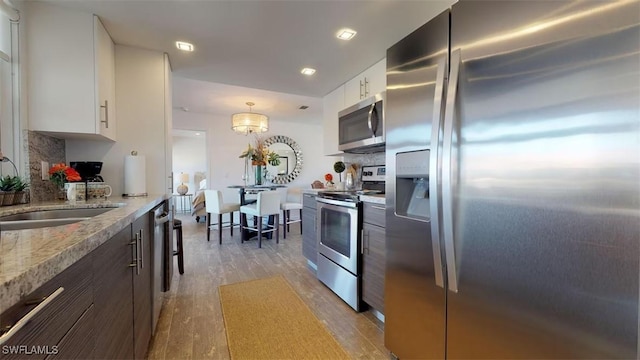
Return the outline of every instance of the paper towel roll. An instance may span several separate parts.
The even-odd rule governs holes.
[[[147,196],[146,187],[146,179],[145,156],[135,155],[126,155],[124,163],[124,180],[125,178],[124,193],[125,196]]]

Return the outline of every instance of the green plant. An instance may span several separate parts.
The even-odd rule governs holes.
[[[336,161],[333,166],[335,172],[338,173],[340,181],[341,181],[341,174],[346,168],[344,162],[340,161]]]
[[[7,175],[5,176],[0,178],[0,191],[5,192],[14,191],[14,185],[15,181],[13,176]]]
[[[280,162],[278,154],[269,150],[265,144],[265,140],[256,134],[255,139],[255,145],[248,144],[248,148],[238,157],[241,158],[247,158],[251,159],[253,165],[266,165],[268,161],[270,165],[276,166],[280,164]]]
[[[13,179],[13,190],[17,192],[20,192],[25,190],[29,185],[24,179],[19,176],[14,176]]]
[[[268,163],[273,166],[279,166],[281,162],[280,157],[277,153],[273,152],[270,152],[268,156]]]

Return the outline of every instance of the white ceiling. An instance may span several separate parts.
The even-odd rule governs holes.
[[[297,109],[300,105],[321,106],[321,101],[313,103],[309,99],[322,97],[385,56],[387,48],[446,8],[454,1],[408,0],[297,0],[281,1],[269,0],[255,1],[232,0],[46,0],[49,2],[94,13],[100,17],[115,43],[162,51],[169,54],[174,76],[174,108],[187,107],[190,111],[230,115],[247,109],[244,102],[251,101],[256,103],[254,110],[275,117],[290,117],[292,109]],[[348,42],[337,39],[334,34],[342,27],[349,27],[359,32],[355,38]],[[175,41],[187,41],[195,44],[195,51],[189,54],[175,49]],[[317,69],[315,76],[307,77],[300,74],[301,67],[312,67]]]

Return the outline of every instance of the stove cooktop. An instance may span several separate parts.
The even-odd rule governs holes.
[[[370,195],[383,194],[384,192],[380,190],[356,190],[358,191],[350,190],[341,191],[335,190],[331,190],[327,191],[320,191],[317,196],[324,198],[344,201],[355,202],[360,201],[359,195]]]

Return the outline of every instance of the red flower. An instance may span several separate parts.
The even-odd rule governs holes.
[[[65,182],[72,181],[78,181],[82,180],[80,174],[74,169],[70,167],[63,163],[59,163],[53,165],[49,170],[50,180],[59,187],[63,187]]]

